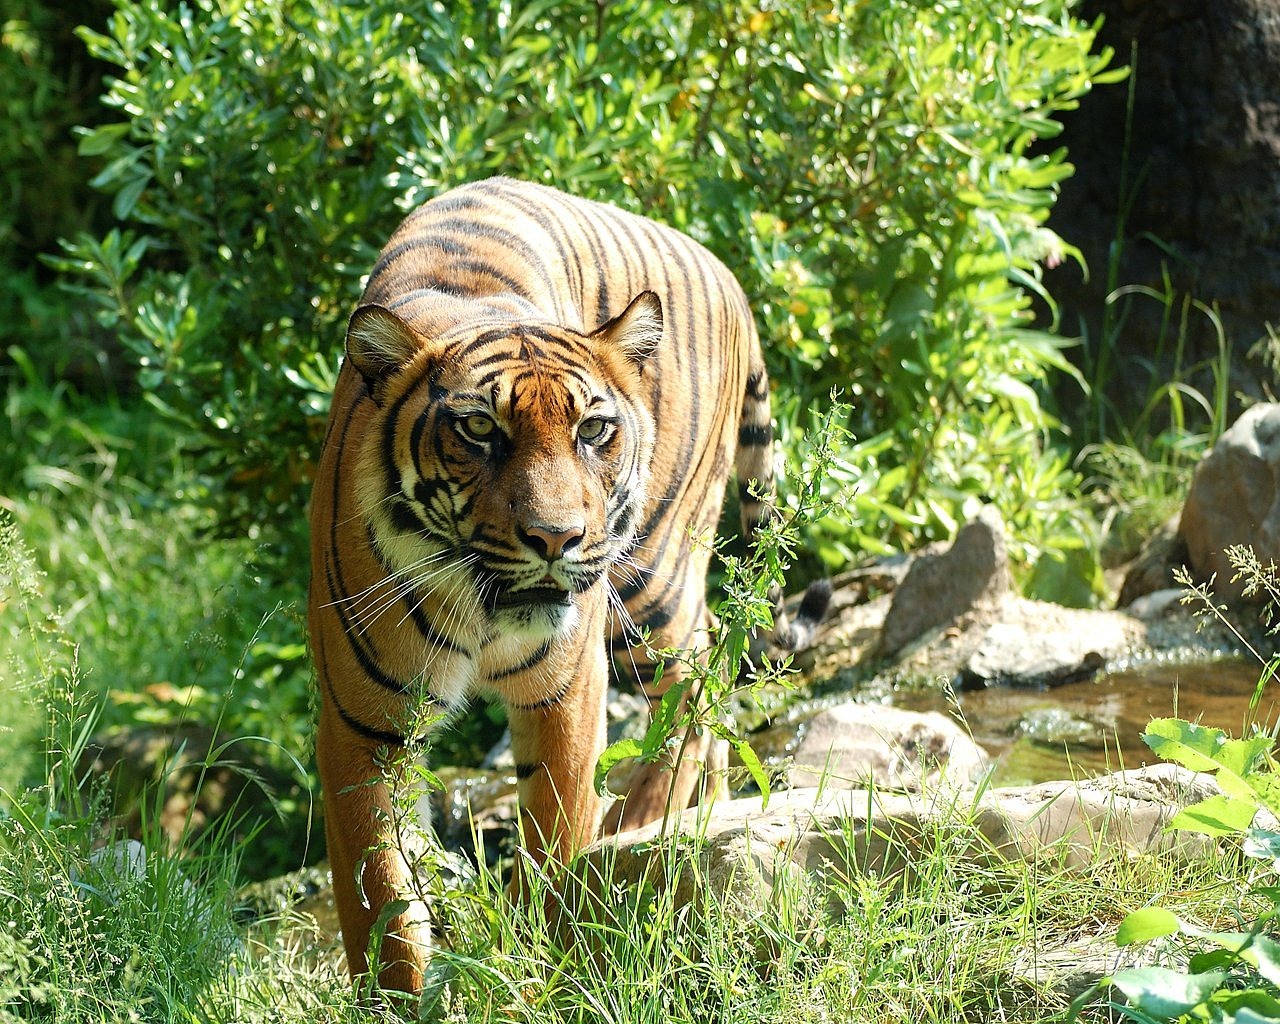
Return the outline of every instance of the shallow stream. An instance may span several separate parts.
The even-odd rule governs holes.
[[[1255,662],[1217,661],[1190,665],[1150,664],[1044,690],[995,687],[953,695],[913,691],[893,695],[892,704],[919,711],[937,710],[965,720],[975,740],[997,759],[994,785],[1020,785],[1138,767],[1158,760],[1139,738],[1151,718],[1175,716],[1220,728],[1238,736],[1252,723],[1270,730],[1280,717],[1280,683],[1272,682],[1264,691],[1255,711],[1249,708],[1261,671]]]

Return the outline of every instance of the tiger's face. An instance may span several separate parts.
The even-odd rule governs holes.
[[[601,584],[609,569],[636,540],[653,445],[654,423],[637,394],[644,362],[661,332],[660,308],[641,295],[625,313],[590,335],[542,325],[504,323],[450,329],[429,342],[388,309],[367,306],[354,316],[347,349],[378,407],[362,450],[358,502],[379,556],[415,593],[443,636],[479,639],[517,635],[542,640],[574,629],[580,597]]]

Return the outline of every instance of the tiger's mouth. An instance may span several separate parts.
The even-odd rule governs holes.
[[[506,591],[494,593],[490,602],[492,609],[534,606],[567,606],[571,604],[572,592],[558,587],[540,586],[514,591]]]

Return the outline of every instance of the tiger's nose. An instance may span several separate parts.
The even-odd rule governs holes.
[[[533,523],[523,527],[517,527],[517,533],[521,541],[547,560],[553,560],[561,557],[580,543],[585,534],[585,523],[578,522],[563,526],[555,526],[538,523]]]

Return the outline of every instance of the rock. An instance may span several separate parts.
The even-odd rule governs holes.
[[[996,685],[1044,687],[1090,678],[1111,663],[1127,657],[1146,643],[1147,637],[1142,622],[1121,612],[1069,608],[1009,595],[996,607],[931,637],[927,643],[911,645],[889,670],[898,677],[910,680],[948,680],[955,689],[973,689]]]
[[[975,801],[972,794],[890,794],[860,790],[797,789],[774,794],[764,809],[758,797],[723,802],[710,809],[692,807],[676,820],[672,841],[688,844],[693,866],[672,877],[658,869],[662,862],[661,821],[594,844],[584,855],[588,877],[607,878],[614,885],[647,883],[671,887],[678,903],[694,902],[703,889],[715,890],[747,915],[767,906],[781,878],[820,880],[830,872],[890,873],[904,870],[920,851],[943,841],[952,856],[984,860],[993,856],[1033,859],[1048,858],[1069,868],[1087,871],[1101,859],[1161,852],[1188,859],[1204,856],[1214,850],[1213,841],[1204,835],[1164,831],[1168,821],[1183,807],[1218,791],[1211,779],[1172,765],[1162,764],[1091,780],[989,790]]]
[[[1161,763],[1143,768],[1123,771],[1075,782],[1063,781],[992,790],[980,803],[979,818],[996,827],[984,834],[1002,836],[998,845],[1005,854],[1032,858],[1052,849],[1063,855],[1066,866],[1086,870],[1100,857],[1130,857],[1148,853],[1170,852],[1188,859],[1209,855],[1215,847],[1211,838],[1198,834],[1165,831],[1168,823],[1180,809],[1219,793],[1212,776],[1195,773],[1173,764]]]
[[[276,877],[246,884],[236,891],[236,906],[237,920],[242,923],[278,919],[291,909],[301,905],[309,906],[321,897],[328,902],[329,912],[333,916],[330,868],[326,860],[317,864],[297,869]],[[337,930],[336,922],[333,931]]]
[[[1124,571],[1124,576],[1116,603],[1118,608],[1128,608],[1141,597],[1174,587],[1173,569],[1188,564],[1187,545],[1179,534],[1177,517],[1173,517],[1155,530],[1143,543],[1138,553]]]
[[[1127,613],[1149,625],[1162,620],[1177,612],[1182,606],[1187,592],[1181,588],[1168,588],[1149,592],[1135,599],[1126,609]]]
[[[987,506],[960,530],[952,546],[944,552],[918,555],[894,594],[881,632],[879,651],[883,656],[892,656],[931,631],[948,625],[976,610],[998,604],[1011,587],[1003,523],[995,508]]]
[[[886,705],[849,702],[823,709],[802,724],[799,742],[795,745],[787,778],[792,786],[821,786],[829,788],[869,787],[878,790],[929,791],[943,782],[960,787],[972,781],[988,767],[988,756],[954,720],[937,712],[918,713]]]
[[[1238,602],[1242,597],[1242,583],[1232,582],[1233,571],[1224,552],[1231,545],[1248,545],[1263,564],[1280,560],[1280,404],[1265,403],[1251,407],[1223,435],[1197,466],[1180,522],[1179,533],[1185,541],[1192,570],[1203,580],[1215,574],[1214,591],[1220,597]]]
[[[1021,601],[1005,603],[1000,620],[989,625],[955,680],[961,689],[997,685],[1050,686],[1089,678],[1129,650],[1142,634],[1138,622],[1122,614],[1065,608],[1046,603]]]

